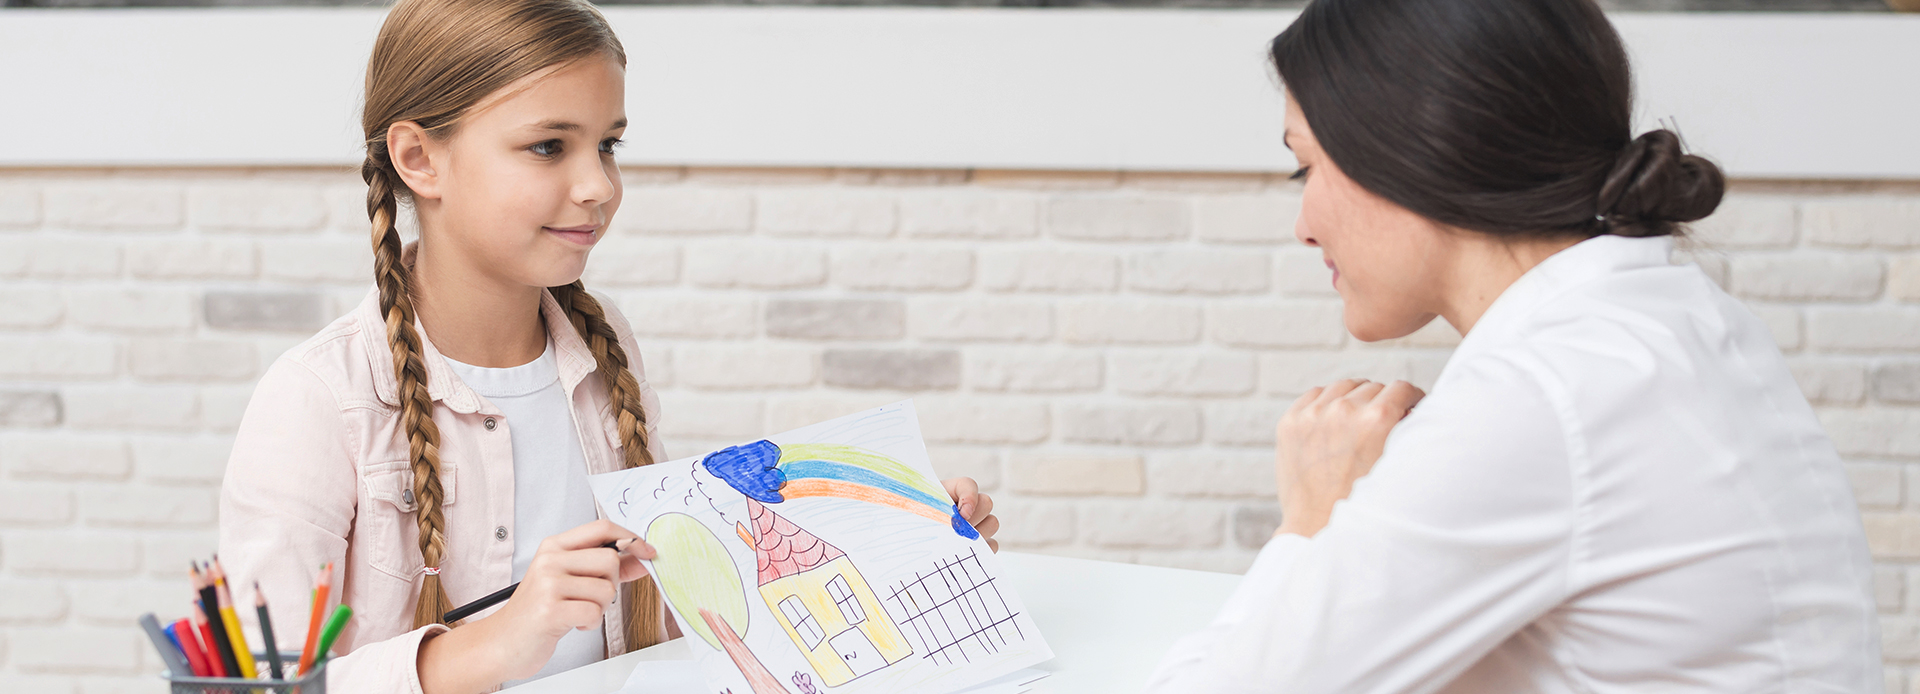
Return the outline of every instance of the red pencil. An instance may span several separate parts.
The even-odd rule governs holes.
[[[298,675],[306,675],[318,655],[316,651],[319,637],[323,624],[334,565],[330,562],[323,566],[314,590],[310,623],[299,664]]]
[[[201,639],[206,645],[217,649],[217,641],[205,614],[199,602],[194,601],[193,617],[195,628]],[[207,661],[210,672],[215,677],[225,677],[229,676],[222,659],[216,655],[218,650],[209,650]]]
[[[210,676],[212,673],[207,664],[206,655],[190,619],[182,618],[173,625],[175,635],[178,637],[182,650],[188,661],[193,675],[203,677]]]

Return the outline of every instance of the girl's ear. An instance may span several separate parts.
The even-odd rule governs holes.
[[[438,190],[439,178],[433,164],[440,143],[428,137],[424,129],[412,121],[401,121],[390,124],[387,136],[387,147],[393,166],[415,198],[436,199],[440,197]]]

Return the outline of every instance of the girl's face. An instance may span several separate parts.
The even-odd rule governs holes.
[[[1438,315],[1440,268],[1447,266],[1441,256],[1452,249],[1440,226],[1367,190],[1346,176],[1322,150],[1297,103],[1289,96],[1286,113],[1286,142],[1300,163],[1298,176],[1305,179],[1301,210],[1294,233],[1303,244],[1322,249],[1324,260],[1333,272],[1333,285],[1343,299],[1345,326],[1358,340],[1373,341],[1402,337],[1419,329]]]
[[[522,79],[481,100],[445,142],[424,142],[432,179],[414,190],[421,204],[423,247],[432,246],[434,255],[454,255],[495,282],[544,288],[572,283],[582,275],[589,251],[604,234],[621,201],[622,184],[612,152],[627,124],[624,109],[624,69],[611,59],[593,58],[548,69]]]

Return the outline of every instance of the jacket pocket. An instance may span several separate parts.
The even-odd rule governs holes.
[[[361,480],[367,496],[367,503],[362,506],[353,550],[365,553],[368,564],[379,571],[410,582],[421,574],[422,554],[418,546],[417,501],[412,493],[415,477],[409,460],[370,463],[361,470]],[[455,504],[457,466],[442,460],[440,474],[444,508]]]

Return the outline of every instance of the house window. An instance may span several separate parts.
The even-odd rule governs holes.
[[[864,622],[866,618],[863,608],[851,590],[843,575],[836,575],[827,585],[830,595],[837,604],[847,624],[851,626],[856,626]]]
[[[796,596],[790,596],[779,603],[779,607],[788,621],[794,628],[806,641],[809,649],[816,648],[824,637],[823,632],[811,614]]]

